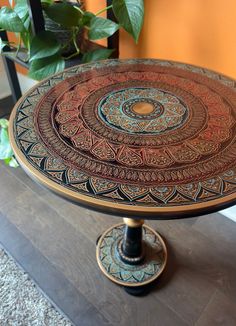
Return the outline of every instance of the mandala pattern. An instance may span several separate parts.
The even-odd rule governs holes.
[[[127,88],[110,94],[104,97],[98,105],[98,114],[108,125],[115,126],[118,130],[125,131],[132,133],[146,134],[150,133],[152,134],[161,133],[179,125],[183,122],[185,114],[187,110],[186,108],[177,97],[157,89],[151,88]]]
[[[16,143],[25,159],[33,168],[59,186],[73,191],[76,196],[84,195],[107,202],[144,207],[171,207],[191,205],[215,200],[236,192],[236,130],[235,126],[236,114],[236,93],[234,81],[211,71],[189,65],[159,60],[110,60],[108,61],[74,67],[39,84],[18,105],[14,122],[14,135]]]
[[[145,252],[145,260],[141,263],[137,265],[126,264],[121,259],[117,250],[119,242],[123,239],[125,224],[120,224],[107,231],[100,240],[97,247],[98,255],[98,261],[102,269],[116,283],[128,286],[133,285],[141,286],[142,284],[146,284],[152,281],[160,275],[164,268],[166,263],[166,248],[164,248],[164,243],[160,241],[159,235],[146,226],[143,226],[144,251],[147,246],[149,248]]]

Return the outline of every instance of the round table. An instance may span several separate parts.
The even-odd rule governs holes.
[[[124,217],[124,222],[116,225],[106,231],[97,241],[97,261],[103,273],[111,280],[137,293],[161,274],[165,267],[167,258],[166,246],[160,235],[155,231],[143,223],[143,219],[168,219],[188,217],[209,213],[236,204],[236,144],[235,140],[236,102],[235,81],[218,73],[203,68],[176,62],[147,59],[145,60],[110,60],[77,66],[49,78],[36,85],[16,104],[10,119],[10,141],[16,157],[20,164],[31,177],[57,194],[78,204],[89,208]]]

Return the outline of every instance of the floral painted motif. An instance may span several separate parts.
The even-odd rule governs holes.
[[[115,127],[119,130],[131,133],[152,134],[159,134],[168,130],[173,129],[183,123],[186,118],[187,109],[178,97],[155,88],[136,88],[132,87],[117,91],[110,94],[101,99],[98,105],[98,113],[102,120],[109,125]],[[139,103],[149,104],[149,109],[147,113],[139,113],[137,108],[136,112],[135,109]]]
[[[146,246],[148,246],[148,259],[139,264],[127,264],[122,261],[118,252],[119,245],[123,238],[124,230],[125,226],[124,225],[118,225],[104,233],[100,241],[98,258],[100,265],[105,272],[116,283],[128,286],[132,283],[132,286],[145,284],[152,281],[154,279],[160,274],[165,266],[165,251],[163,243],[160,240],[159,236],[146,226],[143,226],[143,238]]]
[[[214,72],[184,64],[157,60],[110,60],[108,61],[78,66],[39,84],[18,105],[14,126],[14,135],[17,145],[25,159],[33,168],[59,186],[72,190],[75,194],[82,194],[105,201],[145,207],[174,207],[210,201],[232,194],[236,189],[236,131],[235,127],[236,113],[236,99],[235,82]]]

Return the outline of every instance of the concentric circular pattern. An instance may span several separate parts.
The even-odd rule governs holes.
[[[99,117],[110,127],[115,127],[119,130],[137,134],[159,134],[180,125],[183,121],[187,110],[178,98],[166,92],[164,92],[154,88],[135,88],[133,87],[120,90],[109,94],[101,99],[97,109]]]
[[[49,187],[54,188],[61,194],[83,203],[92,203],[96,207],[113,208],[115,212],[131,211],[149,212],[156,217],[156,213],[162,214],[164,208],[176,208],[181,206],[183,212],[199,210],[201,202],[212,211],[217,203],[231,203],[234,199],[236,184],[236,144],[235,140],[236,94],[234,81],[211,71],[179,63],[155,60],[109,60],[109,61],[75,67],[38,85],[15,108],[13,147],[20,162],[24,165],[30,164],[30,169],[36,178],[43,176],[49,179]]]
[[[97,260],[100,267],[104,274],[114,282],[120,285],[131,287],[134,286],[142,286],[154,281],[163,271],[165,267],[167,259],[167,252],[165,244],[160,235],[148,226],[144,225],[143,228],[143,241],[145,253],[145,259],[140,263],[135,265],[124,263],[120,257],[118,250],[119,244],[123,239],[124,235],[125,224],[118,224],[107,230],[101,237],[97,246]]]

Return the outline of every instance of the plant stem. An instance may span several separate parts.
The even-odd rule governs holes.
[[[77,31],[76,29],[73,29],[73,34],[72,35],[73,39],[73,43],[76,49],[77,53],[81,52],[80,51],[79,47],[78,46],[76,41]]]
[[[80,50],[75,39],[73,39],[73,42],[77,52],[78,54],[80,51]]]
[[[21,43],[21,36],[19,33],[19,38],[16,52],[16,57],[17,57],[20,49]]]
[[[67,48],[71,43],[73,40],[73,31],[70,38],[61,48],[61,50],[63,50]]]
[[[80,50],[79,52],[76,52],[67,57],[63,57],[63,59],[68,60],[80,54]]]
[[[84,14],[84,12],[79,8],[81,7],[74,6],[73,7],[79,11],[83,16]]]
[[[110,6],[106,6],[108,7],[102,9],[95,14],[95,16],[97,16],[106,11],[112,8],[113,7],[111,4]]]

